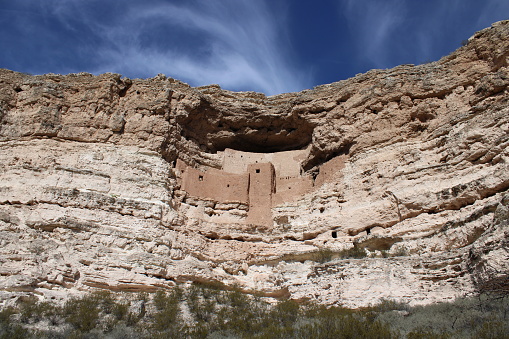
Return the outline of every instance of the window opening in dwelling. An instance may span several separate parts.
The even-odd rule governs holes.
[[[256,173],[260,173],[260,169],[256,169]]]
[[[332,238],[337,238],[337,231],[332,231],[331,236],[332,234]]]
[[[201,175],[199,175],[199,179],[198,177],[199,181],[203,181],[203,176]]]

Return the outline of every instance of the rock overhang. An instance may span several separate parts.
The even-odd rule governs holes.
[[[311,143],[313,132],[315,126],[307,120],[295,115],[290,115],[285,112],[278,114],[267,114],[241,111],[230,114],[219,109],[215,110],[211,106],[199,107],[179,122],[182,129],[181,136],[197,144],[204,150],[210,153],[215,153],[229,148],[241,151],[261,153],[271,153],[305,148]]]

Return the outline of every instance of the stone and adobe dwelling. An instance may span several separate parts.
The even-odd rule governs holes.
[[[33,76],[0,69],[0,305],[21,296],[36,295],[41,299],[62,297],[96,288],[117,291],[150,291],[198,282],[240,287],[245,292],[354,307],[368,306],[384,299],[419,304],[451,300],[508,278],[509,262],[509,21],[502,21],[473,35],[463,47],[435,62],[370,71],[353,78],[299,92],[272,96],[251,92],[231,92],[214,85],[194,88],[180,81],[161,75],[150,79],[129,79],[117,74],[50,74]],[[360,258],[344,257],[353,251],[365,255]]]
[[[258,153],[238,151],[228,148],[217,154],[221,159],[221,169],[206,167],[199,169],[188,166],[180,158],[176,162],[176,175],[181,188],[179,194],[184,204],[187,196],[191,197],[200,208],[200,218],[221,223],[244,223],[271,227],[274,222],[272,214],[272,208],[295,200],[308,193],[312,192],[314,188],[333,178],[334,174],[338,175],[344,166],[345,156],[338,156],[319,166],[316,178],[304,172],[302,162],[307,156],[309,149],[271,153]]]

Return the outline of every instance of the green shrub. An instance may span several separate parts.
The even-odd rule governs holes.
[[[227,293],[229,306],[234,307],[245,308],[249,302],[249,300],[247,296],[239,290],[235,289],[236,290],[230,291]]]
[[[124,324],[119,324],[114,327],[108,334],[106,338],[109,339],[137,339],[141,337],[141,334],[138,332],[133,328]]]
[[[407,334],[407,339],[448,339],[452,337],[453,336],[449,333],[445,331],[438,333],[431,329],[419,328],[417,328]]]
[[[392,300],[384,300],[372,307],[354,310],[341,307],[328,307],[311,304],[301,304],[291,300],[282,300],[272,305],[259,298],[246,295],[239,289],[228,291],[197,285],[185,291],[176,288],[169,292],[159,291],[150,297],[144,294],[134,298],[103,291],[68,300],[63,307],[38,301],[33,298],[25,298],[15,307],[6,308],[0,312],[0,338],[156,338],[327,338],[481,338],[508,338],[508,321],[509,297],[495,299],[486,294],[475,298],[462,298],[453,302],[414,307]],[[38,321],[47,321],[51,316],[55,319],[54,323],[62,326],[45,331],[33,329],[46,327],[37,325]],[[129,312],[128,300],[148,305],[145,313],[144,306],[133,314]],[[185,319],[181,310],[189,311]]]
[[[179,311],[179,299],[177,293],[167,293],[160,290],[155,293],[153,300],[157,311],[153,315],[153,319],[152,326],[155,331],[162,331],[162,332],[170,330],[175,331],[179,330],[181,321]]]
[[[315,261],[322,263],[324,263],[332,260],[333,255],[333,251],[331,249],[327,248],[322,248],[315,252]]]
[[[118,320],[126,320],[129,312],[129,304],[121,302],[118,303],[116,303],[112,309],[111,315],[112,314]]]
[[[99,309],[97,303],[97,299],[90,295],[88,295],[81,298],[72,298],[67,301],[64,306],[64,313],[66,322],[72,325],[76,329],[82,332],[86,332],[90,331],[96,327],[99,316]]]
[[[19,324],[12,323],[11,317],[16,314],[16,310],[12,307],[8,307],[0,311],[0,339],[22,338],[26,338],[28,335],[28,331],[23,329]]]
[[[4,326],[6,324],[0,324],[0,339],[25,339],[30,337],[30,334],[28,330],[17,324],[8,324]]]
[[[16,313],[15,309],[12,307],[7,307],[0,311],[0,324],[4,325],[5,324],[9,324],[11,320],[10,319],[12,315]]]
[[[352,248],[343,250],[338,253],[339,258],[344,258],[342,259],[349,258],[364,258],[368,255],[365,249],[353,246]]]
[[[281,301],[273,307],[271,315],[278,323],[284,327],[295,323],[300,315],[300,307],[298,303],[292,300],[285,300]]]
[[[19,302],[20,318],[19,318],[22,323],[29,323],[34,317],[36,321],[40,320],[42,315],[41,316],[40,311],[38,308],[38,302],[37,304],[38,299],[34,296],[29,298],[20,298]]]
[[[337,317],[330,315],[316,318],[313,323],[302,326],[298,331],[298,337],[301,338],[318,338],[316,339],[329,338],[339,339],[346,338],[369,338],[382,339],[397,338],[399,334],[390,329],[390,325],[379,321],[372,321],[356,315],[344,315]]]
[[[209,294],[208,288],[207,289],[193,285],[190,289],[187,300],[187,304],[189,309],[191,313],[194,317],[196,321],[201,322],[209,322],[214,314],[215,308],[217,303],[214,297],[214,294]]]
[[[335,257],[342,259],[352,258],[356,259],[357,258],[363,258],[367,257],[368,253],[364,248],[354,247],[335,252],[328,248],[322,248],[314,252],[314,260],[318,262],[323,263],[331,261]]]
[[[106,314],[111,314],[114,310],[117,304],[115,299],[111,291],[105,290],[101,290],[93,292],[89,296],[92,301],[96,303],[96,305],[100,311]]]
[[[505,322],[499,321],[488,321],[483,323],[473,336],[473,338],[480,339],[505,339],[509,338],[509,326],[507,320]]]

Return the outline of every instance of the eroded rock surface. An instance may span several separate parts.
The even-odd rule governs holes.
[[[358,307],[387,297],[415,304],[449,300],[487,286],[508,273],[507,218],[509,178],[509,22],[505,21],[477,33],[462,48],[436,62],[417,66],[405,65],[387,70],[373,70],[354,78],[300,92],[267,97],[259,93],[225,91],[214,85],[196,88],[162,75],[151,79],[127,79],[115,74],[27,75],[0,69],[0,295],[3,300],[27,292],[49,297],[92,288],[137,291],[149,291],[183,282],[218,282],[272,295]],[[221,179],[225,189],[244,181],[241,193],[194,189],[208,175]],[[258,159],[271,170],[268,194],[254,178]],[[349,249],[366,250],[369,257],[345,260],[340,255]],[[225,162],[225,154],[252,159],[240,166]],[[185,183],[183,175],[195,175],[196,182]],[[297,188],[299,193],[282,193]]]

